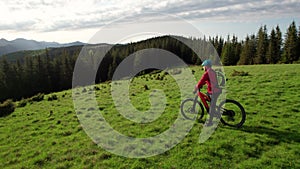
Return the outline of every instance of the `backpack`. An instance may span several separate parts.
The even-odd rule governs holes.
[[[212,81],[211,80],[212,85],[212,89],[213,93],[221,93],[223,88],[225,87],[225,80],[226,82],[224,74],[219,70],[216,70],[216,71],[212,69],[211,70],[215,75],[216,79]]]
[[[226,79],[224,73],[220,70],[216,69],[218,70],[215,70],[217,81],[218,82],[217,86],[220,88],[225,88]]]

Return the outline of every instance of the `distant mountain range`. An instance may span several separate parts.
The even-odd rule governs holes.
[[[0,38],[0,56],[10,53],[11,53],[24,50],[35,50],[48,48],[53,47],[64,47],[81,45],[85,45],[86,44],[78,41],[70,43],[61,44],[56,42],[49,42],[41,41],[29,40],[21,38],[20,38],[10,41],[7,40],[2,38],[1,40]]]

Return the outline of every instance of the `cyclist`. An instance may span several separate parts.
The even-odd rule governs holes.
[[[218,97],[221,93],[222,92],[218,85],[217,78],[215,71],[212,68],[212,64],[211,60],[207,60],[203,61],[202,65],[205,72],[204,73],[200,79],[195,87],[195,92],[201,88],[206,84],[207,86],[207,95],[211,98],[209,114],[210,114],[210,117],[208,123],[204,124],[207,126],[211,126],[212,125],[213,117],[219,117],[216,115],[218,115],[216,111],[216,104]]]

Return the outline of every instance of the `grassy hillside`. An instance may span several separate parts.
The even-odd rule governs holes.
[[[196,123],[188,135],[175,147],[163,154],[147,158],[136,159],[121,157],[108,152],[95,144],[82,129],[73,107],[71,90],[45,95],[44,100],[39,102],[28,102],[26,106],[17,108],[14,113],[0,119],[0,168],[139,168],[300,168],[299,158],[300,154],[300,135],[299,131],[300,125],[299,119],[300,115],[300,92],[300,65],[256,65],[252,66],[243,66],[225,67],[227,79],[227,97],[235,99],[242,103],[247,112],[247,119],[242,129],[235,129],[220,125],[210,138],[203,144],[198,143],[199,134],[202,128],[203,123]],[[161,73],[158,79],[158,74],[147,75],[135,78],[130,87],[130,98],[138,110],[144,111],[150,108],[148,97],[152,89],[164,89],[167,100],[166,111],[156,120],[148,124],[136,124],[120,116],[114,106],[110,93],[110,83],[97,84],[96,97],[107,121],[118,131],[129,136],[142,137],[154,136],[169,128],[176,118],[180,102],[180,94],[176,85],[168,85],[175,83],[173,78]],[[234,76],[233,71],[248,72],[248,76]],[[199,67],[192,67],[198,79],[202,73]],[[85,93],[90,92],[88,88],[77,93],[78,97]],[[47,99],[52,97],[57,95],[57,100]]]

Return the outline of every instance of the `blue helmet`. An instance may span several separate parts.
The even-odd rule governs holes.
[[[207,59],[209,60],[204,60],[201,65],[203,66],[207,66],[211,67],[212,65],[212,64],[211,60]]]

